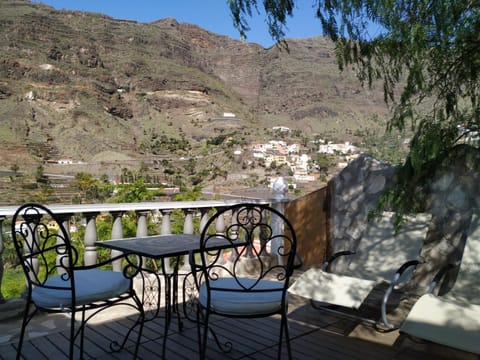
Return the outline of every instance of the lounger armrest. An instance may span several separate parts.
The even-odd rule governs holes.
[[[293,265],[293,268],[294,270],[299,269],[303,267],[303,260],[300,254],[298,253],[296,253],[295,256],[295,261]]]
[[[389,298],[394,289],[398,284],[402,283],[402,276],[407,270],[411,268],[416,268],[420,264],[426,263],[424,260],[410,260],[402,265],[396,272],[393,277],[391,281],[389,286],[385,292],[382,302],[381,307],[381,311],[382,321],[385,326],[389,329],[395,329],[401,325],[392,323],[388,320],[387,313],[387,307]]]
[[[342,256],[352,255],[355,254],[355,251],[346,250],[344,251],[340,251],[336,253],[331,256],[322,264],[321,268],[324,272],[325,271],[328,269],[329,265],[333,263],[334,261]]]
[[[437,287],[438,285],[444,278],[447,273],[458,266],[459,266],[459,262],[455,263],[449,263],[441,268],[435,275],[429,287],[428,288],[427,293],[433,293]]]

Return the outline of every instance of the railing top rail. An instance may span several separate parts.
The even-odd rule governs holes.
[[[191,201],[150,202],[124,203],[115,203],[87,204],[49,205],[49,207],[54,213],[61,214],[88,213],[97,213],[117,211],[142,211],[155,210],[180,209],[187,209],[191,208],[195,209],[202,208],[210,208],[234,205],[235,204],[244,202],[267,203],[278,202],[278,199],[237,199],[233,200],[213,200]],[[19,206],[7,206],[3,207],[0,207],[0,217],[13,216],[18,207]]]

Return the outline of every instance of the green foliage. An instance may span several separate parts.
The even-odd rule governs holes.
[[[335,166],[336,162],[336,160],[335,156],[327,154],[322,153],[318,153],[316,156],[315,161],[321,171],[326,171],[331,167]]]
[[[285,36],[284,29],[286,23],[287,17],[292,15],[294,7],[294,2],[290,0],[284,0],[282,1],[263,1],[264,8],[267,15],[267,23],[269,28],[269,32],[272,38],[280,40]],[[246,34],[250,29],[248,22],[244,16],[252,16],[252,11],[258,11],[258,0],[230,0],[229,2],[234,24],[239,30],[242,38],[247,38]]]
[[[387,161],[396,166],[401,165],[405,160],[407,158],[408,150],[404,139],[411,135],[409,132],[400,132],[393,130],[386,133],[379,133],[366,128],[363,132],[357,131],[357,136],[365,139],[361,145],[365,152],[369,153],[376,158]]]
[[[19,298],[23,292],[26,287],[25,276],[21,268],[18,267],[13,269],[5,269],[5,271],[2,280],[2,293],[5,299]]]
[[[191,150],[191,145],[187,139],[182,135],[180,139],[173,137],[169,137],[164,134],[160,135],[152,129],[149,133],[144,132],[145,138],[141,145],[142,150],[154,154],[160,154],[166,151],[170,152],[185,151]]]
[[[224,134],[214,137],[207,140],[207,145],[213,145],[217,146],[223,144],[225,140],[229,135],[225,134]]]
[[[202,195],[201,187],[199,186],[195,186],[193,187],[188,189],[182,188],[182,193],[174,195],[174,201],[196,201],[200,199]]]
[[[142,176],[132,183],[128,184],[124,184],[119,186],[118,191],[113,200],[113,202],[120,203],[125,203],[140,202],[146,200],[150,200],[154,197],[154,193],[148,189]]]
[[[35,172],[35,178],[37,182],[42,181],[44,177],[44,167],[42,165],[38,165]]]
[[[86,200],[93,202],[94,201],[99,201],[101,202],[106,200],[112,195],[113,191],[113,185],[110,184],[103,179],[103,180],[96,179],[93,175],[89,173],[82,172],[76,174],[74,179],[71,184],[72,187],[79,190],[83,193]]]
[[[20,168],[18,164],[19,163],[14,162],[16,163],[14,163],[10,166],[10,170],[14,172],[15,174],[16,175]]]

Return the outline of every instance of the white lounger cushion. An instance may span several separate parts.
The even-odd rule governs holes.
[[[430,294],[425,294],[417,301],[399,331],[418,337],[473,353],[480,354],[480,305],[457,302]]]
[[[480,220],[479,211],[475,210],[473,214],[458,274],[452,289],[443,296],[437,296],[433,294],[423,295],[414,305],[400,329],[401,332],[438,343],[474,353],[480,354]]]
[[[369,293],[375,287],[376,281],[361,279],[343,275],[339,275],[325,272],[320,269],[309,269],[299,277],[289,289],[290,293],[314,300],[356,309],[360,306]]]
[[[234,278],[222,278],[211,282],[211,286],[217,288],[240,290],[244,291],[223,291],[211,290],[211,310],[221,313],[232,315],[259,315],[277,311],[281,308],[282,302],[282,289],[284,285],[282,282],[266,280],[262,280],[253,288],[258,290],[263,289],[278,289],[278,291],[260,292],[248,292],[243,289]],[[207,290],[204,283],[200,288],[199,299],[200,303],[205,307],[207,303]],[[256,280],[245,278],[239,279],[246,288],[251,288]]]
[[[130,279],[124,277],[123,273],[106,270],[93,269],[81,270],[75,271],[75,281],[76,305],[80,305],[96,301],[115,297],[128,291],[131,281]],[[49,308],[66,307],[71,306],[71,300],[70,281],[64,281],[60,275],[48,279],[45,285],[61,287],[65,287],[65,290],[59,289],[52,289],[39,287],[35,287],[32,292],[32,299],[37,306]]]

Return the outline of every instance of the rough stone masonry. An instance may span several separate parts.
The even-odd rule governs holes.
[[[426,196],[425,211],[433,216],[420,256],[427,262],[418,268],[409,285],[416,292],[423,293],[438,270],[447,264],[457,262],[461,257],[473,211],[480,208],[480,150],[465,144],[457,146],[439,166],[422,190]],[[364,154],[353,161],[332,180],[332,242],[331,247],[333,252],[348,249],[355,249],[365,232],[369,212],[375,208],[380,197],[393,184],[394,166]],[[456,275],[454,271],[442,287],[446,292],[454,281]],[[338,270],[347,265],[346,259],[335,266]]]

